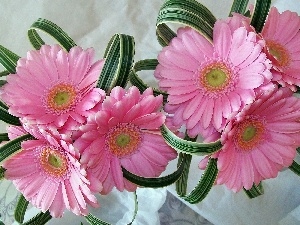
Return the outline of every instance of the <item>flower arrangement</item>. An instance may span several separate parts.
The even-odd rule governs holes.
[[[37,19],[28,30],[28,37],[35,50],[30,50],[25,57],[21,57],[0,45],[0,63],[7,69],[0,74],[7,77],[1,82],[0,99],[0,119],[8,124],[6,133],[1,134],[0,161],[0,178],[11,180],[21,194],[15,213],[15,220],[22,224],[46,224],[52,217],[59,218],[67,210],[79,216],[84,216],[90,224],[108,224],[89,213],[89,207],[99,207],[97,195],[109,195],[112,190],[135,192],[137,188],[147,187],[154,188],[167,186],[175,183],[178,195],[192,205],[203,200],[214,185],[225,185],[234,192],[243,190],[251,199],[263,194],[263,180],[276,177],[283,168],[288,168],[300,176],[300,166],[295,160],[300,144],[300,100],[296,96],[300,82],[299,54],[300,18],[296,13],[289,11],[281,13],[274,7],[270,7],[271,0],[257,0],[255,5],[248,7],[248,0],[235,0],[227,18],[217,20],[205,6],[194,0],[165,0],[158,13],[156,28],[157,37],[162,49],[156,59],[146,59],[134,63],[134,37],[124,34],[116,34],[109,41],[103,59],[94,59],[94,49],[81,49],[67,33],[54,23],[45,19]],[[199,170],[205,170],[197,186],[187,194],[189,166],[193,155],[205,156],[199,163]],[[152,70],[160,88],[151,88],[139,78],[138,71]],[[29,203],[42,211],[29,221],[24,222],[24,214]],[[57,39],[58,44],[48,46],[39,35],[40,29]],[[177,171],[165,176],[161,176],[170,161],[178,159]],[[175,33],[167,23],[178,23],[182,25]],[[138,212],[136,195],[135,212],[131,224]],[[287,28],[286,21],[291,21]]]

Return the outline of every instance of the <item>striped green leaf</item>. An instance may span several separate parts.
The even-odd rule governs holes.
[[[222,146],[220,140],[216,141],[217,142],[206,143],[202,143],[194,142],[182,139],[177,136],[164,125],[161,128],[161,133],[167,144],[177,151],[182,152],[187,154],[198,155],[202,155],[200,156],[212,154],[220,150]]]
[[[144,59],[146,60],[142,60],[135,63],[129,75],[129,80],[132,85],[137,87],[141,92],[144,92],[149,86],[142,81],[138,76],[137,72],[147,70],[155,70],[155,69],[158,64],[158,63],[157,59]],[[167,99],[168,94],[155,88],[151,88],[153,89],[153,93],[155,96],[159,95],[163,95],[164,101],[165,103]]]
[[[234,0],[234,1],[231,8],[229,15],[230,16],[231,16],[233,12],[239,13],[241,14],[245,14],[249,0]]]
[[[19,118],[14,116],[9,113],[7,109],[3,108],[0,105],[0,120],[1,120],[9,124],[19,126],[21,125]]]
[[[296,161],[292,161],[294,162],[289,166],[289,169],[299,176],[300,176],[300,166]]]
[[[142,177],[134,174],[122,167],[123,176],[128,180],[131,182],[136,184],[140,186],[154,188],[158,188],[168,186],[172,184],[178,180],[182,174],[185,167],[183,166],[185,166],[183,162],[181,162],[176,171],[171,174],[168,175],[163,177]]]
[[[106,222],[102,220],[101,220],[90,213],[86,216],[85,217],[86,219],[89,224],[94,225],[111,225],[111,224]]]
[[[9,141],[8,133],[0,133],[0,143],[2,143],[4,141]]]
[[[253,15],[251,19],[251,24],[255,29],[257,33],[259,33],[261,32],[266,20],[271,4],[271,0],[256,0],[255,7]]]
[[[49,212],[49,211],[44,212],[46,213],[41,212],[32,218],[28,221],[22,224],[23,225],[43,225],[47,223],[48,221],[52,219],[52,217]]]
[[[133,63],[134,53],[135,49],[134,38],[131,36],[123,34],[115,34],[109,42],[104,55],[105,61],[104,65],[97,84],[97,87],[105,90],[108,95],[113,87],[118,86],[125,87],[128,81],[129,73]]]
[[[31,43],[35,49],[40,49],[42,45],[46,44],[45,43],[38,33],[37,31],[42,31],[46,33],[56,39],[61,46],[68,51],[73,47],[77,45],[76,44],[72,39],[64,30],[54,23],[48,20],[41,18],[40,18],[34,22],[31,26],[28,31],[28,37]]]
[[[0,180],[4,179],[4,174],[6,170],[6,169],[1,166],[0,167]]]
[[[137,194],[138,193],[134,192],[134,200],[135,204],[133,217],[130,223],[128,223],[128,225],[132,225],[137,215],[138,211],[138,201]]]
[[[247,196],[251,199],[252,199],[261,195],[264,194],[264,190],[262,184],[263,183],[259,183],[259,185],[257,185],[253,184],[252,188],[248,190],[244,189],[245,192]]]
[[[10,74],[10,72],[6,70],[5,70],[1,72],[0,73],[0,77],[2,77],[6,76]]]
[[[18,61],[20,57],[6,48],[1,45],[0,46],[0,62],[7,71],[7,72],[11,73],[15,73],[16,71],[17,61]],[[5,73],[4,71],[3,73]]]
[[[165,23],[173,23],[182,24],[193,28],[204,35],[206,37],[211,40],[212,39],[213,27],[216,19],[212,13],[203,5],[195,0],[184,0],[186,1],[178,0],[166,0],[160,9],[157,19],[157,24],[156,22],[157,30],[157,34],[159,42],[164,46],[168,44],[168,43],[174,35],[168,27],[167,29]]]
[[[0,147],[0,163],[10,156],[15,153],[21,149],[21,143],[24,141],[29,140],[34,138],[29,134],[26,134],[8,142]]]
[[[14,212],[15,219],[17,222],[22,224],[24,220],[24,216],[27,209],[29,203],[22,194],[19,198],[17,205],[15,209],[15,214]]]
[[[179,153],[178,163],[182,161],[184,168],[182,175],[176,182],[176,191],[179,196],[185,196],[187,192],[187,186],[189,171],[192,158],[192,155],[183,153]]]
[[[195,204],[201,202],[207,195],[211,189],[214,184],[217,177],[218,172],[217,165],[217,159],[210,158],[208,162],[207,166],[202,176],[197,185],[192,191],[189,195],[182,197],[183,199],[192,204]]]

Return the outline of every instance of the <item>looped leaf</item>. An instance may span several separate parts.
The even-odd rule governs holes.
[[[231,8],[229,15],[229,16],[233,16],[232,15],[233,12],[241,14],[245,14],[249,0],[234,0],[234,1]]]
[[[263,194],[264,194],[264,190],[262,184],[263,183],[259,183],[258,185],[253,184],[252,188],[248,190],[244,189],[245,192],[247,196],[251,199],[259,196]]]
[[[291,165],[290,164],[289,169],[299,176],[300,176],[300,165],[295,161],[293,161]]]
[[[21,125],[19,118],[14,116],[9,113],[7,109],[3,108],[0,105],[0,120],[1,120],[9,124],[19,126]]]
[[[10,141],[4,145],[0,147],[0,163],[13,154],[21,149],[21,144],[22,142],[27,140],[34,139],[30,134],[26,134],[24,135],[19,137],[15,139]]]
[[[17,205],[15,209],[14,216],[16,221],[22,224],[24,220],[24,216],[27,209],[29,203],[22,194],[19,198]]]
[[[49,212],[49,211],[44,212],[46,213],[41,212],[32,218],[28,221],[22,224],[23,225],[43,225],[47,223],[51,218],[52,220],[52,217]]]
[[[1,72],[0,73],[0,77],[2,77],[6,76],[10,74],[10,72],[6,70],[5,70]]]
[[[218,172],[217,165],[217,159],[211,158],[210,158],[208,162],[207,166],[203,174],[197,185],[192,191],[189,195],[181,197],[183,198],[183,199],[192,204],[195,204],[201,202],[207,195],[211,189],[214,184],[217,177]]]
[[[37,31],[39,30],[44,32],[51,36],[58,41],[58,42],[65,50],[69,51],[72,47],[76,46],[76,44],[72,39],[64,30],[54,23],[48,20],[41,18],[40,18],[34,22],[31,26],[28,31],[28,37],[31,43],[36,50],[40,49],[42,45],[46,44],[45,43],[41,37],[39,35]]]
[[[155,70],[155,69],[158,64],[158,60],[156,59],[144,59],[146,60],[142,60],[135,63],[129,75],[129,80],[132,85],[137,87],[141,92],[144,92],[149,86],[144,83],[138,76],[137,72],[139,71],[148,70]],[[163,95],[164,101],[165,103],[167,99],[168,94],[155,88],[151,88],[153,89],[153,93],[155,96],[159,95]]]
[[[191,162],[192,158],[192,155],[183,153],[181,153],[179,154],[178,163],[182,161],[184,168],[182,175],[176,182],[176,191],[179,196],[185,196],[187,192],[187,184],[189,172]]]
[[[167,144],[177,151],[182,152],[187,154],[198,155],[202,155],[200,156],[212,154],[220,150],[222,146],[221,141],[219,140],[215,142],[207,143],[202,143],[194,142],[182,139],[177,136],[164,125],[161,128],[161,133]]]
[[[182,161],[176,171],[171,174],[168,175],[163,177],[146,177],[142,177],[132,173],[122,167],[123,176],[128,180],[131,182],[136,184],[140,186],[154,188],[159,188],[171,185],[172,184],[178,180],[182,174],[184,169],[184,164]]]
[[[1,45],[0,46],[0,62],[7,71],[8,72],[2,72],[2,75],[5,74],[7,75],[7,73],[13,73],[13,75],[16,71],[17,61],[18,61],[20,57],[6,48]]]
[[[255,28],[256,32],[259,33],[261,32],[266,20],[271,4],[271,0],[256,0],[255,7],[251,21],[251,25]]]
[[[130,70],[132,66],[135,48],[134,38],[131,36],[123,34],[115,34],[109,42],[104,54],[105,62],[96,87],[103,89],[108,94],[114,86],[118,86],[125,87],[127,83]]]
[[[157,19],[156,25],[158,40],[162,46],[168,45],[170,41],[174,36],[175,33],[170,31],[172,30],[165,25],[167,23],[177,23],[192,27],[193,28],[204,35],[207,38],[211,40],[213,35],[213,27],[216,19],[212,13],[205,6],[198,2],[194,0],[184,0],[186,1],[178,0],[167,0],[160,9]]]
[[[6,169],[1,166],[0,167],[0,180],[4,179],[4,174],[6,170]]]
[[[0,143],[2,143],[4,141],[9,141],[8,133],[0,133]]]

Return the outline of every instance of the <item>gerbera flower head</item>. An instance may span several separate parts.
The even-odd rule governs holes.
[[[182,124],[186,126],[187,130],[193,134],[201,134],[203,129],[213,126],[216,130],[220,130],[224,127],[226,119],[234,112],[238,111],[254,100],[259,89],[266,89],[273,88],[270,82],[272,76],[270,72],[271,64],[262,51],[264,46],[264,42],[258,39],[256,33],[247,31],[246,27],[240,27],[232,32],[230,25],[227,21],[216,21],[213,32],[213,43],[210,42],[197,32],[190,28],[180,28],[177,33],[177,37],[173,38],[169,45],[162,50],[158,57],[159,64],[155,71],[155,76],[159,81],[159,87],[168,93],[168,103],[166,104],[165,111],[174,115],[175,124]]]
[[[300,68],[299,64],[300,56],[300,47],[299,43],[300,35],[300,18],[295,12],[287,11],[282,12],[284,13],[279,13],[276,7],[272,7],[267,18],[265,25],[262,31],[262,36],[266,42],[266,45],[269,56],[273,63],[274,75],[274,80],[283,86],[287,86],[295,91],[295,85],[300,86]]]
[[[235,191],[239,191],[243,187],[249,190],[253,184],[258,185],[261,180],[276,177],[279,171],[284,167],[290,166],[296,154],[296,149],[299,145],[300,121],[299,123],[300,113],[300,100],[292,95],[292,91],[287,88],[282,88],[269,93],[267,93],[258,98],[255,102],[249,105],[241,112],[236,115],[226,126],[221,138],[223,146],[217,155],[219,172],[217,180],[217,184],[224,184],[229,188]]]
[[[87,124],[83,125],[80,130],[84,133],[74,143],[75,148],[79,149],[82,155],[80,162],[87,165],[87,171],[91,173],[103,183],[103,194],[108,194],[114,186],[120,191],[126,190],[130,191],[134,191],[137,186],[123,178],[122,167],[135,174],[146,177],[157,177],[162,173],[170,160],[174,159],[177,155],[175,151],[166,144],[160,133],[159,128],[165,121],[165,116],[159,111],[162,106],[162,96],[153,96],[152,89],[149,88],[141,94],[137,88],[133,86],[127,91],[120,87],[113,88],[110,94],[103,102],[101,110],[88,118]]]
[[[104,91],[95,87],[103,65],[103,59],[93,63],[94,50],[90,49],[84,50],[79,47],[73,47],[68,53],[58,45],[48,46],[50,45],[43,45],[40,50],[33,50],[28,52],[26,58],[22,58],[17,62],[16,74],[11,74],[7,76],[7,84],[1,89],[1,98],[9,107],[9,111],[11,114],[21,118],[25,118],[33,124],[60,130],[65,132],[85,122],[86,118],[91,111],[96,110],[105,95]]]
[[[87,215],[88,211],[88,205],[95,207],[99,207],[96,197],[91,193],[101,191],[102,187],[101,183],[87,176],[86,171],[81,167],[73,147],[65,142],[57,143],[50,143],[44,140],[29,140],[22,142],[22,149],[17,153],[3,163],[3,167],[6,169],[5,174],[5,178],[12,181],[16,187],[32,205],[40,209],[44,212],[48,210],[53,217],[61,217],[66,208],[77,215]]]

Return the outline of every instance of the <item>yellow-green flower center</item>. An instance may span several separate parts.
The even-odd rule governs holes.
[[[284,67],[289,65],[290,61],[290,57],[288,52],[285,47],[278,43],[270,40],[265,42],[268,48],[270,53],[277,61],[279,65],[279,66]]]
[[[226,64],[222,62],[214,62],[204,67],[200,72],[200,82],[204,88],[208,91],[218,91],[224,89],[228,84],[230,79],[231,71],[229,68],[227,68]]]
[[[124,157],[130,155],[135,152],[138,148],[140,144],[141,140],[141,135],[138,127],[134,125],[130,124],[120,124],[116,126],[112,128],[111,128],[106,137],[106,145],[109,151],[113,154],[118,157]]]
[[[68,169],[68,165],[67,161],[66,156],[61,153],[57,150],[53,149],[50,147],[46,147],[44,148],[43,148],[40,154],[40,164],[46,173],[54,177],[61,177],[65,175],[67,173]]]
[[[235,136],[236,143],[241,150],[250,150],[257,146],[263,139],[264,129],[264,124],[259,120],[254,119],[250,119],[244,121],[238,125],[237,130]]]
[[[59,112],[69,110],[73,106],[76,101],[77,94],[75,89],[73,85],[67,84],[59,84],[54,86],[53,86],[48,93],[46,99],[47,104],[48,108],[56,112]]]

